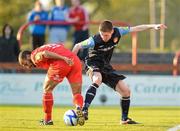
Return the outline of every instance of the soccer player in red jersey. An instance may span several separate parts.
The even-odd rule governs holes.
[[[52,91],[59,83],[63,81],[63,80],[65,76],[68,80],[70,84],[72,90],[73,98],[73,102],[76,107],[76,113],[78,117],[78,124],[83,126],[85,121],[81,110],[83,103],[83,98],[81,94],[82,84],[82,68],[81,63],[78,57],[73,53],[69,50],[64,47],[63,44],[48,44],[40,47],[32,51],[24,51],[20,52],[19,57],[19,64],[29,69],[36,67],[49,70],[47,72],[47,74],[44,82],[43,91],[43,107],[45,115],[43,120],[39,121],[41,125],[53,125],[52,117],[53,97]]]

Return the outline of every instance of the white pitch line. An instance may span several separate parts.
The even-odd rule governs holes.
[[[175,126],[171,128],[170,128],[166,131],[180,131],[180,125],[176,125],[178,126]]]

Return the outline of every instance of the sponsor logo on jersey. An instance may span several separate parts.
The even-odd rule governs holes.
[[[114,48],[116,45],[115,45],[105,48],[98,49],[98,50],[103,51],[108,51]]]
[[[100,47],[101,48],[105,46],[103,45],[102,45],[98,47]]]

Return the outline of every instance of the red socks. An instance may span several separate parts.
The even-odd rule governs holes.
[[[43,96],[43,107],[45,115],[44,120],[47,121],[51,120],[52,118],[52,114],[53,100],[53,94],[51,93],[44,93]]]
[[[83,105],[83,98],[81,94],[75,94],[73,97],[73,103],[75,106],[79,106],[81,109]]]
[[[52,114],[53,100],[53,94],[51,93],[44,93],[43,96],[43,107],[45,115],[44,120],[47,121],[52,120]],[[73,101],[74,105],[79,107],[82,108],[83,104],[83,98],[81,94],[75,94],[73,97]]]

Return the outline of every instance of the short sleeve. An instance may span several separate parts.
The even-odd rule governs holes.
[[[91,37],[89,37],[89,38],[81,42],[80,41],[82,48],[93,48],[95,45],[94,39]]]
[[[117,27],[121,35],[122,36],[128,34],[130,31],[130,27]]]

